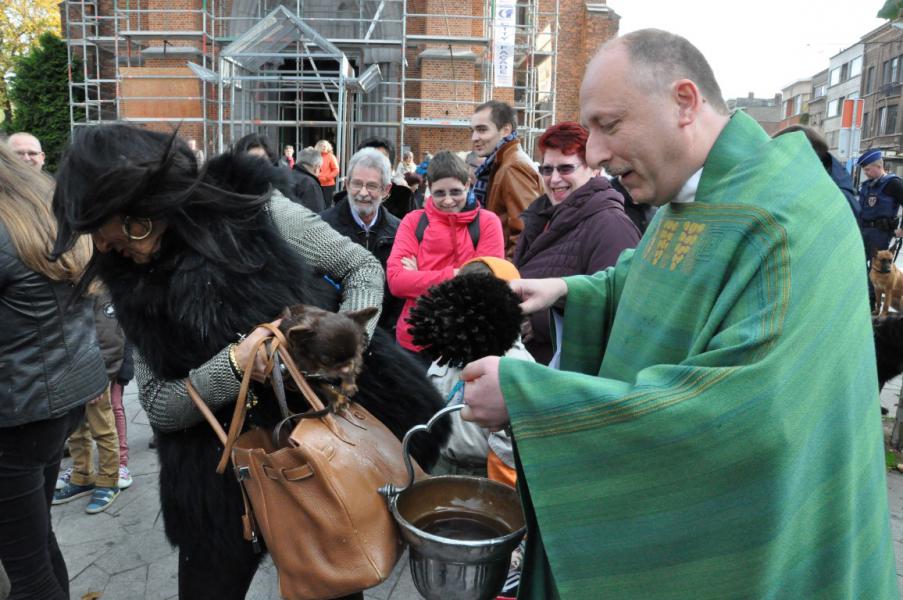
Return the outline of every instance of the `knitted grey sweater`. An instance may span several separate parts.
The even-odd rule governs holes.
[[[340,310],[351,311],[369,307],[381,307],[385,277],[382,267],[369,251],[337,233],[314,213],[274,191],[269,207],[278,230],[282,236],[314,269],[324,272],[341,285],[343,295]],[[204,419],[188,395],[184,380],[167,380],[158,378],[137,351],[134,356],[136,380],[139,387],[139,400],[153,426],[162,431],[173,431],[194,425]],[[230,366],[227,346],[205,363],[189,372],[190,381],[213,412],[235,401],[240,385]],[[372,337],[379,314],[368,322],[367,332]]]

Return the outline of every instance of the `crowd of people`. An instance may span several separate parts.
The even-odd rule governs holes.
[[[228,423],[246,369],[256,385],[267,381],[267,356],[259,346],[285,307],[302,303],[340,311],[380,308],[366,326],[368,344],[357,399],[399,436],[459,397],[466,405],[448,436],[417,440],[412,453],[426,470],[483,475],[518,487],[529,525],[521,558],[520,598],[897,598],[896,572],[890,533],[867,287],[860,261],[864,248],[885,247],[900,230],[895,219],[903,198],[899,177],[882,172],[880,152],[860,158],[866,178],[859,201],[848,204],[811,139],[793,131],[771,138],[744,113],[729,114],[706,58],[686,39],[660,30],[641,30],[607,42],[589,63],[580,94],[582,122],[554,123],[538,138],[536,163],[521,146],[515,109],[496,99],[477,105],[471,117],[471,152],[433,147],[420,163],[382,138],[362,139],[344,170],[329,141],[278,155],[264,135],[247,134],[220,155],[207,157],[186,139],[118,123],[76,130],[53,180],[42,172],[44,154],[36,137],[20,132],[0,146],[0,451],[0,561],[12,585],[10,598],[68,599],[68,573],[52,529],[51,505],[87,497],[86,512],[103,512],[131,482],[121,392],[133,376],[157,440],[162,511],[167,538],[177,547],[181,599],[243,599],[262,557],[242,534],[242,494],[234,473],[216,474],[221,444],[187,394],[189,382],[221,422]],[[470,277],[498,278],[519,296],[524,319],[502,347],[471,345],[451,364],[415,341],[410,317],[438,285],[472,286]],[[259,384],[250,419],[257,426],[273,426],[280,418],[270,391]],[[67,438],[74,466],[58,473]]]

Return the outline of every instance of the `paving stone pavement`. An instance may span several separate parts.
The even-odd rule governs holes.
[[[130,467],[134,481],[106,512],[93,516],[83,512],[88,499],[52,507],[53,526],[69,569],[71,600],[79,600],[91,592],[101,593],[101,600],[165,600],[177,598],[177,554],[164,537],[157,487],[159,466],[154,452],[147,447],[152,432],[138,402],[134,384],[126,389],[125,400],[130,450]],[[903,590],[903,474],[892,470],[888,475],[888,488],[898,579]],[[407,561],[403,559],[387,581],[365,593],[365,598],[372,600],[414,600],[420,597],[411,579]],[[258,571],[246,600],[279,600],[278,585],[274,566],[268,559]],[[888,383],[882,394],[882,403],[893,415],[902,384],[899,378]]]
[[[177,552],[169,545],[164,535],[158,493],[159,466],[155,452],[148,447],[151,431],[145,414],[138,403],[136,386],[132,383],[125,391],[124,402],[128,424],[129,464],[134,484],[122,492],[111,507],[97,516],[84,513],[88,498],[52,507],[53,528],[67,564],[70,580],[70,595],[72,600],[79,600],[91,592],[102,593],[101,600],[165,600],[178,598],[177,577]],[[367,600],[414,600],[420,598],[411,579],[406,558],[401,560],[390,578],[381,585],[365,592]],[[268,558],[258,571],[246,600],[276,600],[280,599],[275,568]],[[64,467],[71,465],[71,459],[65,459]]]

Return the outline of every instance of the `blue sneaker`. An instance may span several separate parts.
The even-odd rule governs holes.
[[[76,499],[90,495],[95,488],[95,484],[85,485],[77,485],[69,481],[62,488],[55,491],[52,504],[55,505],[67,503]]]
[[[120,491],[118,487],[111,487],[107,488],[98,488],[94,489],[91,500],[86,509],[87,514],[94,514],[99,513],[107,509],[119,495]]]
[[[61,490],[70,482],[73,471],[73,467],[69,467],[61,472],[58,477],[55,488],[57,490]]]

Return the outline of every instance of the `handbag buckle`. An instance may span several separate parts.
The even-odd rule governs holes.
[[[251,478],[250,471],[249,467],[245,466],[237,468],[237,478],[240,482]]]

